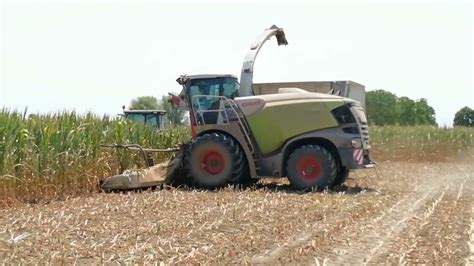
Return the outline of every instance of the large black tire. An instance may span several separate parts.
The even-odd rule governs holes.
[[[296,189],[301,190],[307,190],[315,188],[321,190],[330,187],[334,184],[337,174],[337,167],[336,162],[331,153],[324,148],[318,145],[304,145],[294,150],[289,157],[286,168],[287,172],[287,175],[291,185]]]
[[[244,162],[244,171],[241,177],[240,178],[237,182],[240,186],[241,184],[243,188],[250,187],[254,186],[260,180],[257,178],[251,178],[250,173],[250,172],[247,161],[245,159]]]
[[[334,183],[333,186],[333,187],[343,185],[347,178],[348,178],[349,174],[350,171],[345,167],[341,166],[341,167],[338,172]]]
[[[211,188],[215,188],[224,186],[228,184],[234,184],[239,182],[244,172],[244,157],[240,146],[232,138],[220,133],[211,133],[202,135],[192,142],[186,153],[185,160],[185,166],[187,170],[188,177],[193,180],[193,184],[200,187]]]

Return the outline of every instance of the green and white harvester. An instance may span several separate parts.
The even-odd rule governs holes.
[[[351,81],[261,83],[253,83],[253,67],[259,51],[267,40],[275,35],[278,45],[288,45],[283,28],[272,26],[261,34],[250,48],[244,60],[240,78],[228,74],[192,75],[181,75],[176,81],[183,87],[180,95],[172,95],[170,100],[176,105],[189,111],[192,136],[192,140],[175,149],[142,149],[143,153],[158,151],[171,151],[175,155],[167,162],[151,166],[145,169],[134,171],[126,171],[122,174],[109,177],[101,182],[101,187],[106,190],[122,190],[151,187],[163,184],[186,184],[200,187],[211,188],[221,187],[230,184],[246,184],[254,182],[263,177],[287,177],[294,188],[300,190],[330,188],[344,183],[350,170],[367,168],[375,166],[369,154],[370,149],[368,126],[365,114],[365,87]]]

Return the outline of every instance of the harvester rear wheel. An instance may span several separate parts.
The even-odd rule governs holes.
[[[337,174],[337,167],[336,162],[331,153],[324,148],[318,145],[304,145],[294,150],[289,157],[286,168],[289,181],[294,188],[300,190],[306,190],[315,188],[322,189],[330,187],[334,184]]]
[[[185,156],[187,171],[189,178],[193,180],[195,185],[202,187],[211,188],[221,187],[231,183],[235,183],[239,181],[244,171],[244,157],[240,146],[231,137],[218,133],[211,133],[202,135],[192,142]]]

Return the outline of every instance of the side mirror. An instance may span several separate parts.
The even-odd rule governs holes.
[[[175,107],[179,107],[180,105],[181,100],[180,97],[177,96],[170,93],[169,93],[171,97],[168,100],[169,103],[172,103]]]

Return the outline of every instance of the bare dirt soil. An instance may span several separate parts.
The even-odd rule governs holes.
[[[27,263],[100,263],[115,262],[214,263],[275,264],[297,263],[308,264],[340,264],[421,263],[474,264],[473,208],[474,204],[474,165],[465,163],[383,163],[378,174],[374,169],[354,172],[345,185],[335,191],[299,193],[290,189],[285,180],[265,180],[255,187],[241,190],[228,188],[217,191],[183,190],[173,188],[140,193],[106,194],[75,198],[43,204],[23,205],[0,210],[0,262]]]

